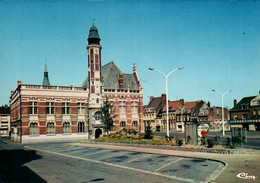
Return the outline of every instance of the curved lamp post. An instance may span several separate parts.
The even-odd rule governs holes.
[[[169,72],[167,75],[165,74],[161,71],[157,69],[152,68],[148,68],[149,70],[153,70],[158,72],[160,73],[165,77],[166,81],[166,121],[167,119],[166,126],[167,130],[166,131],[166,136],[169,137],[169,125],[168,110],[169,110],[168,105],[168,79],[169,75],[178,70],[180,70],[184,68],[185,67],[181,67],[177,68]]]
[[[226,93],[233,91],[231,89],[223,93],[220,92],[214,89],[211,90],[214,92],[216,92],[222,96],[222,118],[223,132],[223,136],[225,136],[225,131],[224,127],[225,129],[224,124],[224,103],[223,98],[225,94],[228,94]]]

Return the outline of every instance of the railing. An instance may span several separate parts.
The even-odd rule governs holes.
[[[45,90],[63,90],[78,91],[83,91],[87,89],[84,89],[84,87],[67,86],[52,86],[36,85],[32,85],[22,84],[21,88],[24,89],[22,88],[29,89],[37,89],[42,90],[40,89]]]

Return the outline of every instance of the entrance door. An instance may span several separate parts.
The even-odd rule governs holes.
[[[96,129],[95,134],[95,138],[100,138],[98,137],[102,134],[102,130],[100,129]]]

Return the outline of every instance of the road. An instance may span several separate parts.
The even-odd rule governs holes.
[[[123,182],[127,183],[134,182],[193,182],[208,181],[224,167],[222,163],[210,160],[155,154],[116,150],[112,150],[100,148],[96,148],[77,146],[73,143],[52,143],[30,144],[23,145],[10,143],[6,140],[0,139],[0,158],[1,162],[0,171],[2,182],[90,182],[105,182],[112,183]]]

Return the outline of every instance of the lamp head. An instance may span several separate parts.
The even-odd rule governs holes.
[[[154,68],[149,67],[148,69],[150,70],[154,70]]]
[[[181,70],[185,67],[180,67],[177,69]]]
[[[228,91],[231,92],[233,90],[231,89]]]
[[[213,92],[215,92],[215,89],[212,89]]]

